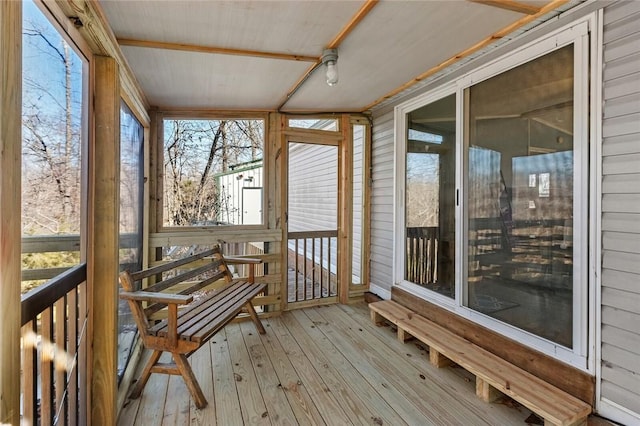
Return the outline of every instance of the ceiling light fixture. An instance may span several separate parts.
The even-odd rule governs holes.
[[[338,53],[337,49],[325,49],[323,52],[321,62],[322,60],[322,64],[326,66],[326,81],[329,86],[335,86],[338,82],[338,71],[337,67]]]

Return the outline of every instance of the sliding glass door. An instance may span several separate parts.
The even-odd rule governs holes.
[[[589,151],[589,41],[586,23],[581,23],[461,77],[440,88],[399,106],[396,111],[396,131],[405,138],[396,148],[397,209],[395,281],[398,285],[415,294],[478,323],[581,367],[586,365],[588,350],[588,325]]]
[[[468,231],[467,304],[472,309],[569,348],[573,346],[573,269],[574,131],[574,60],[573,45],[570,45],[467,88],[464,95],[468,105],[467,132],[468,183],[466,197]]]

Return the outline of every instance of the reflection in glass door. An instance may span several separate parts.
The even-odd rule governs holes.
[[[470,87],[465,94],[468,104],[467,150],[468,182],[466,202],[468,223],[467,284],[467,303],[470,308],[567,347],[571,348],[573,343],[573,229],[574,189],[573,90],[574,84],[573,49],[570,45]]]
[[[456,98],[453,94],[409,113],[406,154],[405,247],[405,274],[404,279],[450,298],[455,298],[455,261],[456,145]]]

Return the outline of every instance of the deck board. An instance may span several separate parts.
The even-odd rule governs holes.
[[[152,374],[149,379],[145,387],[145,391],[142,395],[135,421],[142,425],[161,426],[168,389],[169,376],[162,374]],[[166,353],[161,356],[161,362],[166,363],[171,361],[171,355]],[[139,378],[139,373],[135,378]]]
[[[162,422],[162,426],[177,426],[189,424],[190,406],[190,401],[188,388],[180,376],[172,376],[169,378],[168,389]]]
[[[308,393],[319,413],[324,413],[324,416],[330,418],[334,424],[348,425],[353,424],[352,419],[355,415],[348,416],[336,398],[337,393],[333,391],[332,380],[328,375],[318,371],[282,322],[280,318],[270,318],[268,322],[269,329],[282,347],[284,354],[278,354],[278,356],[286,357],[298,376],[301,384]]]
[[[249,348],[246,347],[239,324],[230,324],[225,327],[235,381],[239,398],[244,424],[272,425],[265,403],[265,398],[261,389],[249,355]],[[265,389],[264,392],[267,396],[272,392],[272,389]],[[210,395],[205,393],[205,397],[208,399]]]
[[[375,327],[370,321],[366,304],[352,306],[334,305],[288,312],[265,321],[267,335],[258,335],[252,323],[230,324],[189,359],[209,404],[204,410],[197,410],[180,378],[153,374],[139,399],[128,400],[118,419],[118,425],[233,425],[252,424],[403,425],[480,424],[523,425],[531,411],[513,402],[487,404],[477,398],[472,380],[459,368],[434,369],[429,365],[427,352],[416,343],[401,344],[389,327]]]
[[[364,405],[358,410],[362,413],[360,419],[366,424],[371,424],[372,419],[381,424],[406,424],[392,407],[390,402],[386,400],[370,382],[365,379],[349,360],[349,354],[342,353],[334,346],[329,337],[325,335],[308,316],[306,311],[293,311],[292,316],[298,323],[297,338],[306,341],[305,349],[310,351],[306,355],[321,361],[315,365],[334,370],[340,378],[336,384],[339,388],[342,395],[355,395]]]
[[[270,361],[277,377],[279,387],[283,390],[288,401],[295,415],[298,424],[303,424],[324,425],[324,421],[314,402],[292,364],[276,336],[271,333],[263,335],[252,333],[250,334],[259,340],[255,343],[258,348],[260,342],[265,348],[265,358]],[[245,322],[241,326],[245,334],[252,332],[246,327],[253,327],[251,323]]]
[[[481,424],[476,414],[458,402],[454,395],[444,392],[432,382],[427,380],[423,370],[431,368],[426,365],[420,369],[416,368],[404,358],[400,359],[393,363],[387,362],[398,354],[385,345],[376,341],[376,337],[365,328],[359,325],[354,328],[344,315],[336,315],[330,324],[327,317],[323,327],[332,328],[344,335],[346,339],[339,339],[352,347],[356,354],[355,360],[359,360],[358,365],[371,364],[382,376],[381,380],[386,380],[390,390],[397,389],[404,399],[413,406],[416,414],[428,419],[429,423],[441,425],[449,425],[470,424]],[[317,308],[314,310],[321,315],[329,311]],[[428,394],[430,398],[423,397]]]
[[[253,324],[245,322],[237,325],[241,330],[256,377],[266,407],[269,407],[268,414],[270,420],[273,425],[289,425],[298,424],[294,411],[295,409],[288,399],[284,389],[280,382],[273,364]],[[279,361],[275,358],[273,362],[277,363]]]
[[[188,358],[194,374],[198,381],[203,393],[207,398],[208,404],[204,409],[198,410],[196,407],[195,402],[190,396],[188,389],[180,398],[188,397],[189,414],[190,424],[195,425],[215,425],[215,413],[216,409],[215,398],[208,395],[213,395],[213,384],[212,367],[211,344],[206,344]],[[177,400],[171,401],[167,396],[167,404],[176,404]],[[184,384],[181,376],[172,376],[171,379],[178,379]],[[165,408],[165,416],[168,415]]]
[[[211,339],[212,364],[214,379],[215,409],[215,420],[221,425],[226,423],[234,425],[243,423],[242,417],[242,413],[235,380],[233,370],[226,333],[224,329]]]

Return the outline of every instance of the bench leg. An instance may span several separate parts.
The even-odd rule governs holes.
[[[195,404],[198,409],[201,409],[207,406],[207,401],[187,360],[186,356],[183,354],[172,353],[173,358],[176,366],[183,378],[194,400]]]
[[[476,395],[486,402],[493,402],[503,394],[484,380],[476,376]]]
[[[381,326],[384,325],[384,318],[377,312],[371,309],[370,310],[371,321],[377,326]]]
[[[439,368],[447,367],[453,365],[453,362],[449,359],[436,350],[430,347],[429,350],[429,360],[432,365]]]
[[[253,306],[251,301],[250,301],[246,303],[245,308],[255,325],[257,329],[260,334],[264,334],[267,332],[266,331]]]
[[[413,336],[409,333],[407,332],[399,326],[397,326],[397,338],[400,342],[405,343],[409,340],[413,339]]]
[[[158,361],[161,355],[162,351],[154,350],[144,369],[140,378],[134,387],[131,392],[130,397],[134,399],[138,398],[141,395],[142,391],[148,380],[152,371],[152,369]]]

